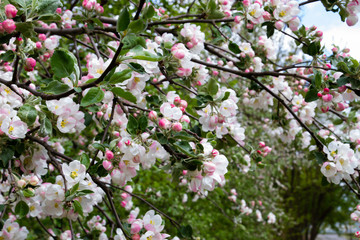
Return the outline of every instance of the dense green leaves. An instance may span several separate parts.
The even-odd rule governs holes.
[[[2,150],[0,154],[0,159],[2,163],[2,164],[5,168],[7,166],[9,161],[13,158],[14,154],[15,153],[13,149],[9,148],[6,148],[2,149]]]

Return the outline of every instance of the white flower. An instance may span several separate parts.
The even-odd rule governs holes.
[[[145,215],[143,219],[144,227],[145,229],[154,233],[158,233],[162,231],[164,227],[164,225],[162,225],[162,220],[161,216],[157,214],[155,216],[155,211],[153,210],[149,210]]]
[[[73,161],[68,165],[65,163],[62,164],[62,169],[66,180],[70,186],[68,187],[70,187],[74,185],[82,180],[84,180],[86,172],[86,167],[77,160]]]
[[[11,138],[14,139],[21,138],[25,138],[25,137],[27,130],[27,124],[22,121],[21,121],[19,117],[16,116],[11,119],[12,118],[7,117],[0,122],[1,127],[1,131],[2,131]]]
[[[336,174],[337,170],[337,169],[334,163],[332,162],[326,162],[322,165],[321,170],[321,171],[325,177],[332,177]]]

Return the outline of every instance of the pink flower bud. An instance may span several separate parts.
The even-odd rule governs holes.
[[[219,151],[215,149],[213,149],[211,153],[213,157],[215,157],[219,155]]]
[[[61,8],[57,8],[56,11],[56,13],[61,14],[62,13],[62,9]]]
[[[269,12],[265,11],[264,11],[262,15],[265,21],[270,21],[271,19],[271,14]]]
[[[241,21],[241,17],[239,16],[235,16],[235,20],[234,18],[235,23],[238,23],[238,25]]]
[[[326,93],[329,93],[330,92],[329,88],[325,88],[322,90]]]
[[[351,15],[347,17],[346,22],[348,26],[352,26],[356,24],[358,21],[358,16],[356,15]]]
[[[127,193],[123,193],[120,195],[122,199],[126,199],[129,195]]]
[[[250,2],[251,4],[250,0],[244,0],[243,3],[244,6],[246,7],[250,6]]]
[[[181,102],[181,98],[177,96],[177,97],[174,98],[174,103],[176,104],[180,104]]]
[[[105,155],[108,161],[109,160],[110,160],[114,158],[114,155],[112,151],[108,150],[107,149]]]
[[[346,48],[342,51],[345,53],[349,53],[350,51],[350,49],[348,48]]]
[[[122,207],[126,207],[127,203],[126,201],[122,201],[121,204]]]
[[[315,34],[316,37],[322,37],[323,36],[323,32],[321,31],[317,31]]]
[[[6,20],[2,22],[2,26],[5,31],[10,34],[11,33],[15,31],[16,27],[15,22],[11,19],[6,19]]]
[[[337,105],[335,109],[337,111],[342,111],[348,107],[349,106],[345,103],[337,103]]]
[[[105,170],[106,169],[108,171],[110,171],[113,167],[112,163],[110,161],[104,160],[102,164]]]
[[[38,36],[41,41],[45,41],[47,39],[45,34],[39,34],[39,36]]]
[[[181,100],[180,102],[180,106],[186,109],[188,105],[187,101],[185,100]]]
[[[183,131],[182,130],[182,124],[178,122],[174,123],[173,122],[172,129],[173,130],[177,132]]]
[[[17,185],[21,188],[25,187],[26,185],[26,184],[25,180],[21,179],[17,181]]]
[[[7,4],[5,7],[5,16],[6,14],[7,18],[11,18],[10,19],[15,17],[18,11],[15,6],[14,6],[11,4]]]
[[[356,231],[358,232],[355,232],[355,236],[356,238],[360,238],[360,231]]]
[[[329,102],[332,101],[333,97],[331,94],[327,94],[322,96],[322,100],[325,102]]]
[[[259,141],[259,147],[262,148],[263,148],[267,145],[265,143],[261,141],[260,143]]]
[[[183,115],[180,119],[180,122],[183,122],[190,123],[190,119],[187,115]]]
[[[184,175],[188,174],[187,173],[187,170],[183,170],[182,173]]]
[[[36,60],[33,58],[27,58],[25,62],[24,70],[29,71],[33,71],[33,70],[36,65]]]
[[[318,94],[317,92],[317,96],[320,98],[322,98],[323,95],[319,92]]]
[[[135,234],[132,236],[132,240],[140,240],[140,236],[137,232],[137,234]]]
[[[159,124],[160,127],[164,129],[168,129],[170,127],[171,123],[170,121],[165,118],[161,118],[163,119],[160,119]]]
[[[285,24],[281,21],[277,21],[276,23],[275,21],[275,28],[279,30],[283,29],[284,25]]]
[[[189,49],[193,48],[194,46],[195,45],[191,42],[187,42],[186,45]]]
[[[321,109],[322,112],[325,113],[329,111],[329,106],[322,106]]]
[[[150,111],[148,115],[148,118],[153,121],[157,120],[157,112],[154,111]]]
[[[42,46],[41,42],[37,41],[39,42],[36,42],[36,47],[37,49],[41,49],[42,47]]]
[[[136,221],[133,223],[132,222],[131,229],[131,234],[134,234],[139,233],[142,228],[142,226],[141,222],[139,222],[138,220]]]
[[[33,186],[36,186],[39,182],[39,178],[36,176],[32,176],[30,179],[29,183]]]

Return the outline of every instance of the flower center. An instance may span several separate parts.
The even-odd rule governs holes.
[[[66,128],[65,127],[68,122],[68,121],[64,119],[65,120],[62,120],[60,125],[61,125],[62,128]]]
[[[97,68],[96,73],[101,74],[105,71],[102,69],[98,69]]]
[[[285,16],[287,12],[285,11],[281,11],[279,14],[280,17],[284,17]]]
[[[8,132],[10,134],[13,132],[14,128],[13,126],[10,126]]]
[[[76,171],[72,171],[70,175],[72,177],[70,178],[76,179],[74,178],[78,177],[78,171],[80,170],[76,169],[74,170]]]
[[[331,168],[328,164],[325,168],[325,169],[329,171]]]

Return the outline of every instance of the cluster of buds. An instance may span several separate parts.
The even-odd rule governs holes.
[[[104,8],[98,3],[97,4],[96,0],[83,0],[82,6],[87,10],[89,11],[94,10],[100,14],[104,12]]]
[[[231,195],[229,196],[228,197],[229,200],[235,203],[237,198],[237,194],[238,196],[236,189],[231,189],[230,191]]]
[[[257,153],[265,157],[266,156],[272,151],[272,147],[271,149],[268,145],[267,147],[265,143],[261,141],[260,143],[259,141],[259,145],[260,149],[256,151],[258,152]]]
[[[0,22],[0,33],[2,33],[6,32],[10,34],[15,31],[16,27],[16,25],[12,18],[16,17],[18,11],[15,6],[14,6],[11,4],[7,4],[5,7],[5,14],[8,19],[4,20],[1,24]]]

